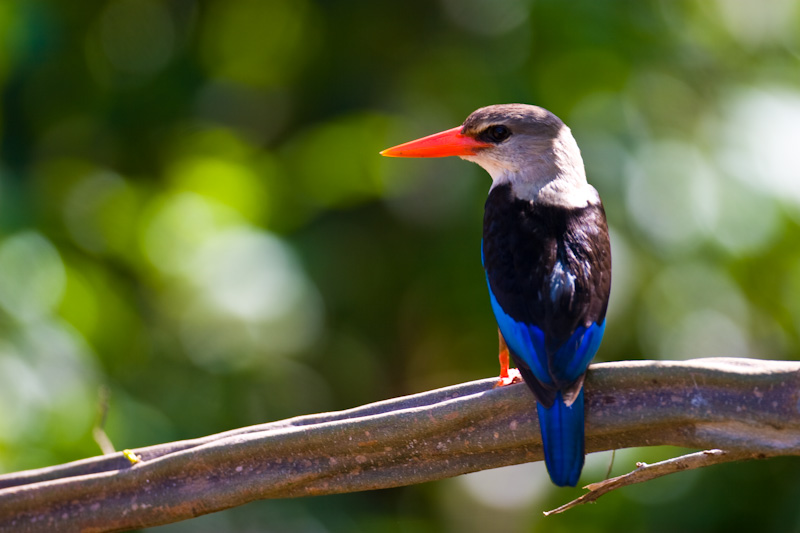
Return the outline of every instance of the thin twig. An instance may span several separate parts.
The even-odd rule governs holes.
[[[589,492],[555,509],[542,513],[546,516],[558,514],[582,504],[595,502],[600,497],[614,490],[627,486],[647,481],[681,471],[697,469],[717,464],[752,459],[763,458],[765,456],[749,452],[729,452],[717,449],[712,449],[685,455],[648,465],[642,462],[637,463],[637,468],[631,472],[613,478],[590,484],[584,487]]]
[[[113,444],[105,431],[105,426],[110,403],[110,390],[106,385],[102,385],[99,389],[98,394],[98,418],[92,430],[93,438],[98,445],[101,451],[105,455],[109,455],[115,452]]]
[[[614,463],[615,459],[616,449],[612,450],[611,451],[611,455],[606,473],[604,479],[608,480],[610,478]]]

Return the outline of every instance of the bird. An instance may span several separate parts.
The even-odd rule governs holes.
[[[472,112],[460,126],[386,149],[380,155],[391,157],[437,157],[456,156],[482,166],[492,179],[484,211],[481,256],[492,310],[498,327],[501,372],[498,385],[509,385],[519,374],[535,397],[546,468],[555,486],[576,486],[585,461],[584,380],[589,363],[597,352],[604,334],[611,283],[611,248],[605,212],[598,191],[588,183],[580,150],[569,128],[556,115],[541,107],[525,104],[506,104],[484,107]],[[518,371],[509,370],[509,353]]]

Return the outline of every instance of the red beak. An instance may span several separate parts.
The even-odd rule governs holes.
[[[380,152],[381,155],[391,157],[437,157],[473,155],[482,149],[493,145],[479,141],[472,137],[461,133],[463,127],[459,126],[454,128],[422,138],[392,147]]]

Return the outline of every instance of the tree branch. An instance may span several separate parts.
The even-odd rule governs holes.
[[[683,471],[697,469],[718,464],[759,458],[763,458],[762,454],[741,451],[731,452],[715,449],[713,450],[706,450],[673,458],[653,464],[637,463],[637,468],[632,472],[584,486],[589,492],[553,510],[543,512],[545,516],[561,513],[582,504],[594,502],[602,496],[616,489],[662,477],[666,475]]]
[[[165,524],[236,506],[258,499],[330,494],[407,485],[543,458],[533,399],[524,384],[492,389],[496,379],[487,379],[335,413],[307,416],[235,430],[207,437],[133,450],[142,460],[134,465],[120,453],[49,468],[0,476],[0,531],[48,531],[53,530],[112,531]],[[738,359],[704,359],[684,362],[632,361],[592,365],[586,381],[586,447],[589,452],[619,448],[668,444],[694,448],[717,448],[756,457],[800,454],[800,363]]]

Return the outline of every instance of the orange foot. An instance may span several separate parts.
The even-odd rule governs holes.
[[[498,381],[495,385],[495,387],[500,387],[522,382],[523,379],[518,369],[512,368],[513,369],[508,369],[503,376],[502,372]]]
[[[508,348],[502,335],[498,330],[499,342],[499,348],[500,374],[499,380],[495,385],[495,387],[500,387],[523,381],[519,370],[509,368],[509,355]]]

